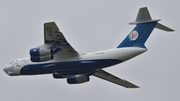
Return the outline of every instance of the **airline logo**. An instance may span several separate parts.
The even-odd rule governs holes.
[[[33,49],[34,52],[36,52],[36,49]]]
[[[129,36],[130,41],[135,41],[138,37],[139,35],[137,31],[135,30],[134,30],[129,34],[128,38]]]

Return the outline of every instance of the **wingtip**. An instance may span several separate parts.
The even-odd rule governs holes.
[[[128,88],[141,88],[139,86],[133,85],[135,86],[127,87]]]
[[[134,87],[131,88],[141,88],[138,86]]]
[[[167,32],[174,32],[176,31],[172,29]]]
[[[136,86],[136,88],[141,88],[138,86]]]

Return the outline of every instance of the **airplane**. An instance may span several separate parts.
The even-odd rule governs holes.
[[[90,76],[94,76],[108,81],[121,86],[128,88],[138,88],[140,87],[130,82],[115,76],[102,69],[122,63],[130,59],[147,51],[145,44],[146,41],[153,30],[155,28],[170,32],[174,30],[157,22],[162,19],[152,19],[146,6],[139,9],[135,22],[128,23],[132,25],[136,25],[123,41],[116,47],[106,50],[94,52],[86,53],[81,53],[75,50],[68,42],[65,38],[63,34],[59,29],[55,23],[56,22],[50,22],[44,23],[44,44],[29,50],[30,58],[25,58],[17,59],[11,62],[2,70],[10,76],[29,75],[51,74],[56,79],[61,79],[66,78],[68,84],[78,84],[87,82],[90,80]]]

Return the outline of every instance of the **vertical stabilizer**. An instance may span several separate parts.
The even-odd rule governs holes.
[[[120,43],[117,48],[124,47],[139,47],[146,48],[144,44],[150,35],[154,28],[156,28],[166,31],[174,31],[174,30],[163,25],[157,22],[161,20],[159,19],[152,19],[148,10],[147,7],[142,7],[144,8],[140,8],[139,10],[135,21],[128,24],[134,25],[133,24],[137,25],[135,27],[128,35],[123,41],[123,42]]]
[[[144,8],[140,8],[137,16],[135,21],[137,22],[150,21],[152,20],[150,15],[149,12],[146,7]]]
[[[159,21],[162,19],[152,19],[148,10],[147,7],[142,7],[144,8],[140,8],[137,15],[135,22],[130,22],[129,24],[133,25],[134,24],[146,23],[149,22]]]

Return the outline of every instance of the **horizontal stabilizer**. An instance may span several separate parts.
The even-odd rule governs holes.
[[[170,31],[168,32],[173,31],[174,31],[174,30],[159,23],[158,22],[155,28],[160,29],[166,31]]]

